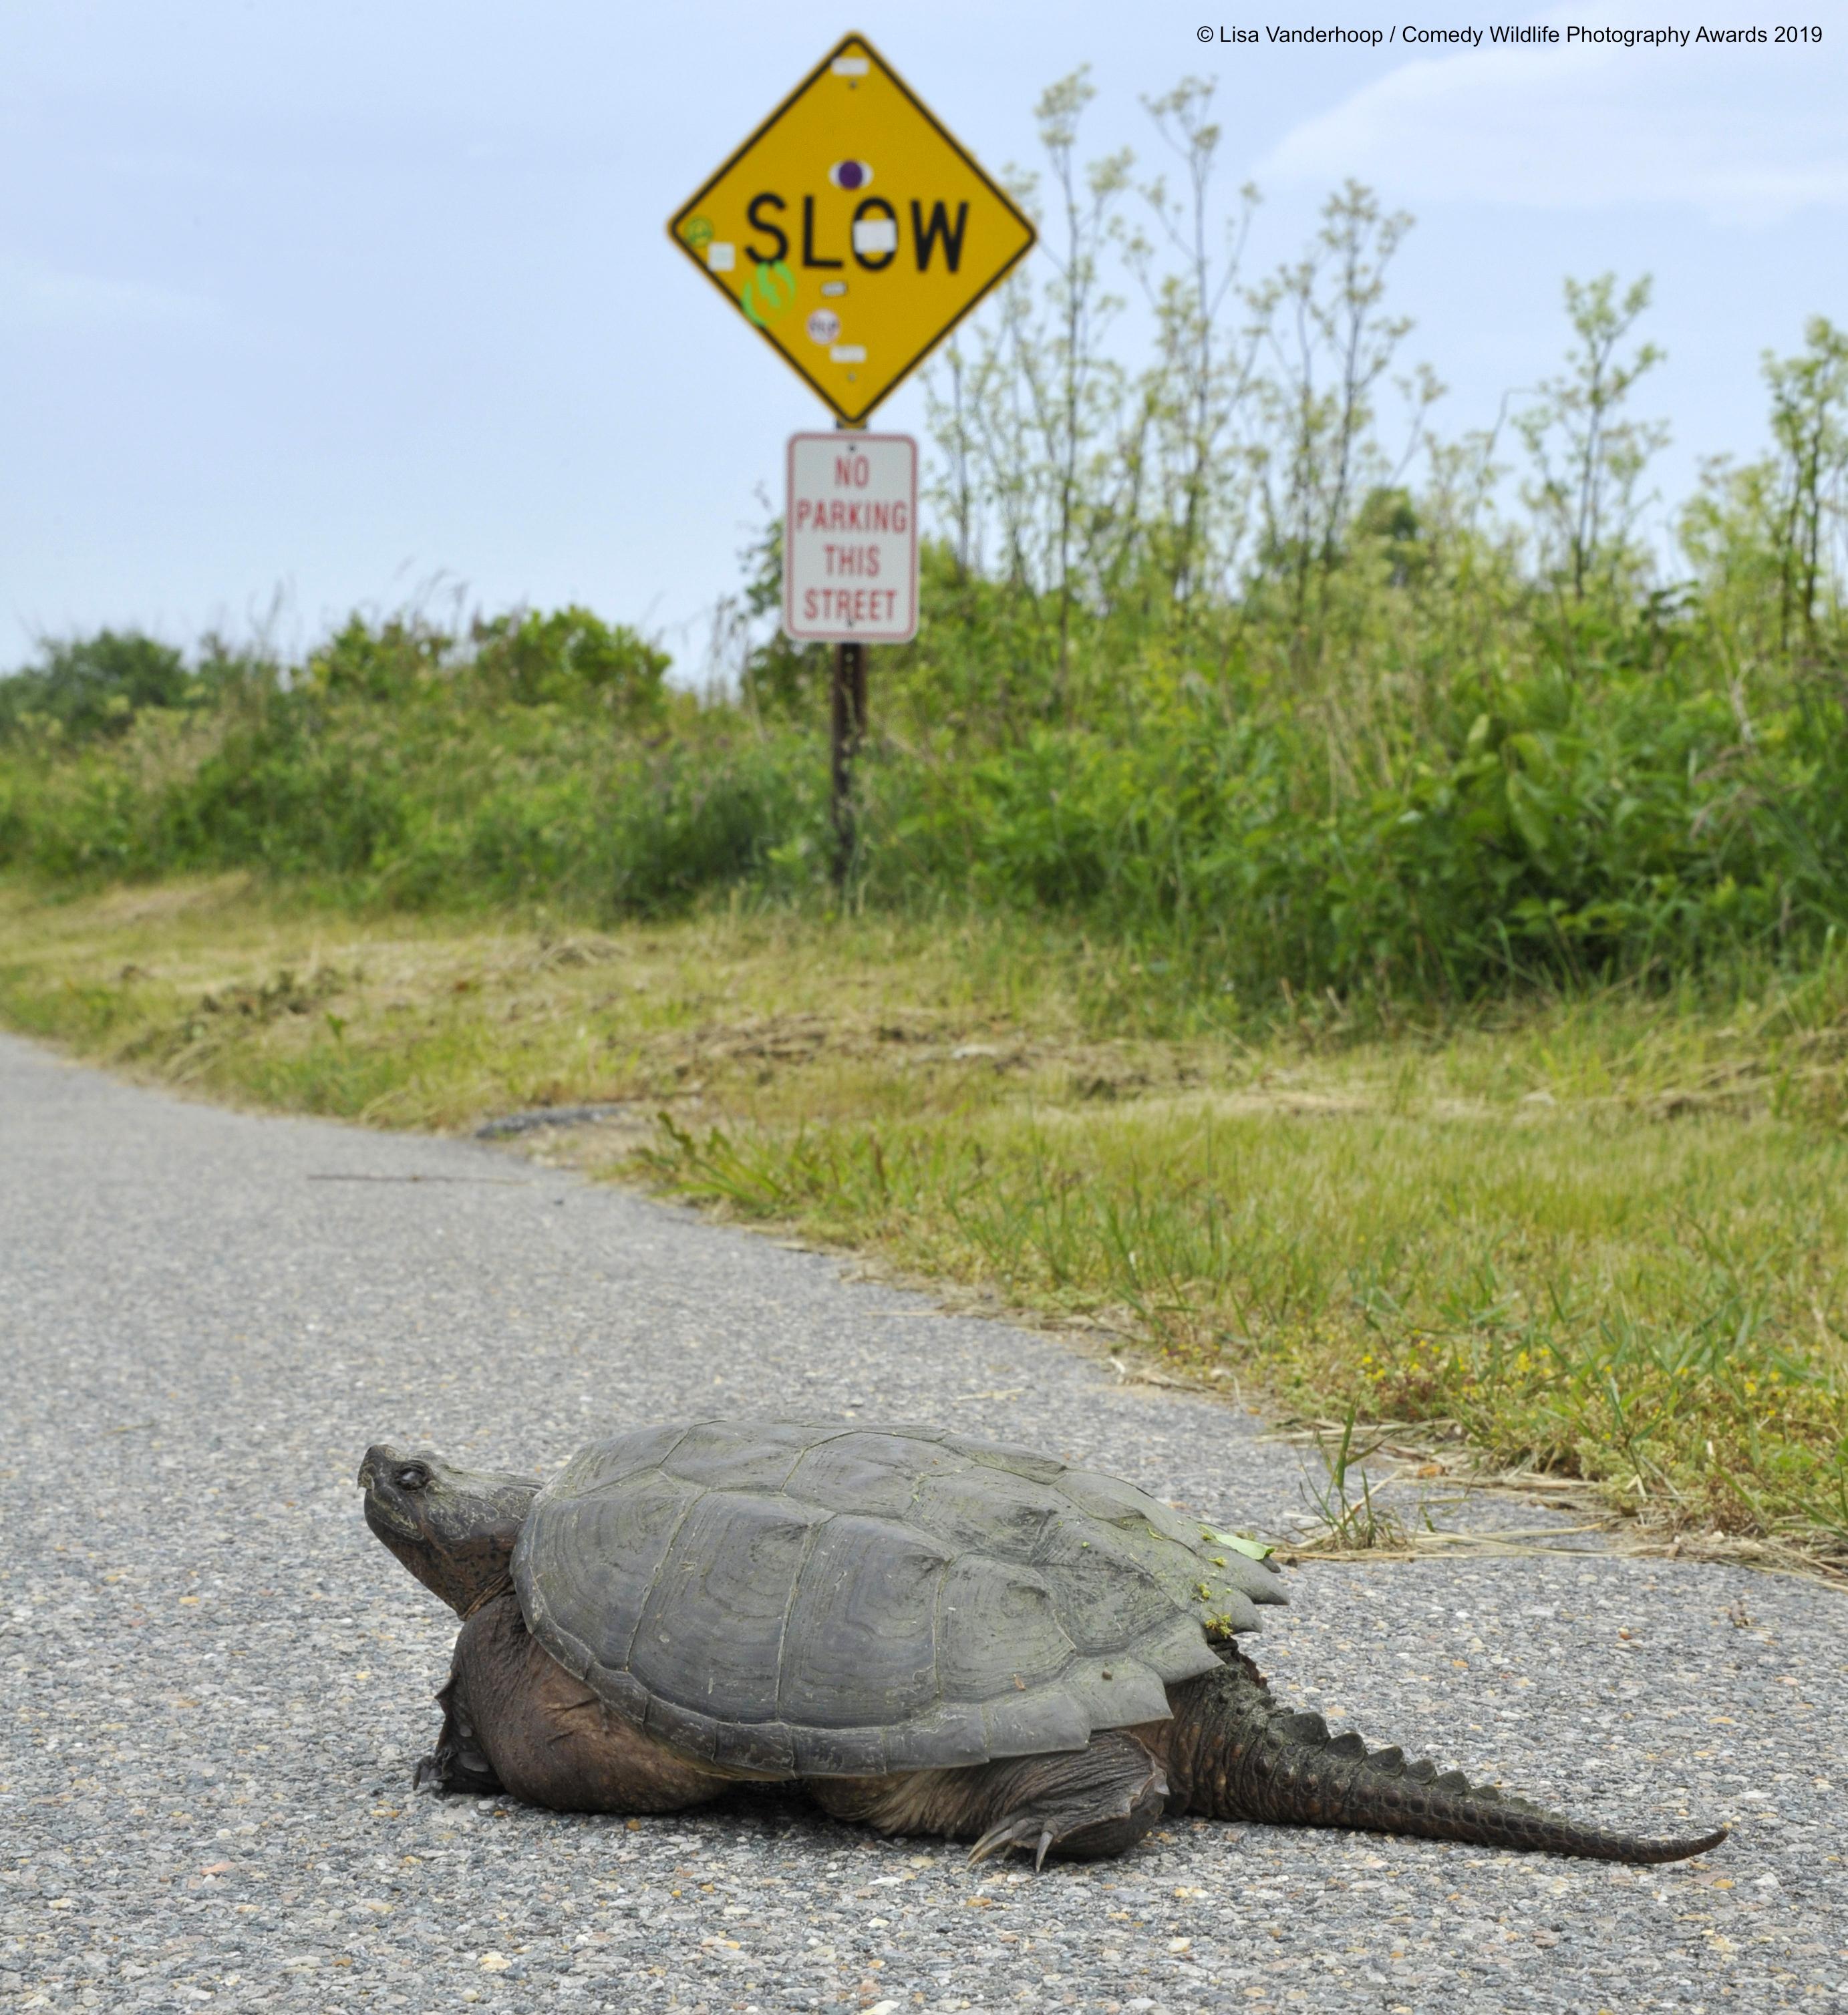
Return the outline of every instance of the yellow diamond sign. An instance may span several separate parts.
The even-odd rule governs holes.
[[[848,35],[669,221],[673,240],[844,422],[857,425],[1034,244],[1034,226],[861,36]]]

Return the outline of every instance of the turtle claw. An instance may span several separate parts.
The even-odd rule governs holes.
[[[499,1793],[504,1787],[483,1750],[453,1678],[437,1696],[445,1712],[436,1749],[418,1762],[413,1776],[413,1791],[437,1794],[455,1792],[490,1795]]]
[[[445,1741],[416,1765],[413,1776],[414,1793],[440,1795],[455,1793],[491,1795],[499,1794],[504,1788],[487,1760],[477,1749]]]
[[[985,1833],[970,1849],[967,1858],[971,1863],[983,1861],[995,1854],[1017,1849],[1033,1852],[1036,1873],[1042,1869],[1045,1858],[1058,1837],[1037,1816],[1027,1815],[1003,1823]]]
[[[972,1863],[1014,1851],[1031,1854],[1037,1872],[1055,1849],[1067,1858],[1089,1859],[1120,1853],[1154,1827],[1165,1809],[1169,1785],[1160,1765],[1131,1737],[1113,1731],[1095,1738],[1087,1749],[989,1766],[1008,1774],[994,1788],[1003,1815],[977,1838],[968,1856]]]

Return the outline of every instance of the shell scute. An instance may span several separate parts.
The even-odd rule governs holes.
[[[985,1703],[982,1711],[990,1754],[994,1756],[1026,1755],[1084,1747],[1091,1737],[1091,1722],[1080,1703],[1062,1689],[1048,1686]]]
[[[878,1728],[832,1729],[799,1728],[795,1730],[793,1744],[796,1774],[805,1776],[882,1776],[893,1767],[886,1729]]]
[[[949,1561],[947,1553],[926,1535],[886,1520],[840,1514],[821,1526],[790,1611],[775,1700],[778,1716],[792,1724],[824,1729],[893,1725],[929,1710],[938,1699],[937,1624],[940,1585]]]
[[[828,1514],[785,1496],[715,1489],[699,1496],[678,1527],[642,1607],[628,1663],[635,1675],[648,1690],[720,1719],[751,1722],[774,1719],[774,1698],[767,1697],[762,1676],[782,1658],[784,1629],[807,1556]]]
[[[1026,1564],[1033,1561],[1044,1532],[1066,1507],[1051,1489],[1013,1474],[971,1465],[961,1474],[933,1475],[919,1492],[915,1509],[918,1520],[958,1552],[974,1552]]]
[[[1139,1660],[1116,1653],[1106,1659],[1084,1661],[1066,1675],[1063,1683],[1076,1701],[1086,1710],[1093,1729],[1127,1726],[1165,1719],[1169,1712],[1165,1683],[1155,1671]]]
[[[1095,1471],[1069,1469],[1059,1480],[1059,1489],[1080,1510],[1105,1522],[1132,1530],[1145,1529],[1192,1550],[1197,1546],[1200,1528],[1197,1522],[1178,1513],[1124,1481]]]
[[[1189,1615],[1177,1615],[1169,1625],[1143,1637],[1138,1645],[1138,1654],[1168,1685],[1217,1668],[1221,1661],[1203,1637],[1197,1619]]]
[[[634,1476],[625,1489],[615,1484],[595,1486],[590,1494],[562,1501],[543,1525],[529,1520],[515,1550],[516,1573],[527,1566],[547,1592],[547,1607],[573,1620],[567,1633],[579,1648],[575,1656],[550,1647],[572,1670],[599,1665],[617,1672],[626,1669],[642,1611],[680,1525],[698,1501],[696,1492],[656,1471]],[[545,1640],[546,1632],[528,1605],[528,1623]]]
[[[1163,1625],[1175,1611],[1175,1597],[1151,1571],[1147,1558],[1123,1542],[1113,1530],[1068,1508],[1043,1526],[1033,1557],[1034,1564],[1059,1586],[1065,1597],[1063,1628],[1080,1649],[1101,1652],[1133,1643],[1142,1632]]]
[[[886,1751],[890,1769],[958,1767],[987,1761],[992,1754],[980,1707],[973,1703],[944,1701],[927,1714],[895,1726],[886,1732]]]
[[[721,1728],[712,1718],[685,1708],[660,1695],[650,1694],[642,1724],[645,1733],[699,1761],[711,1762],[730,1760],[728,1754],[721,1758]]]
[[[907,1438],[887,1433],[868,1431],[836,1436],[808,1449],[791,1471],[786,1488],[796,1495],[836,1510],[863,1513],[893,1519],[906,1518],[926,1481],[968,1471],[972,1466],[968,1456],[942,1448],[922,1447]]]
[[[939,1609],[939,1672],[945,1699],[984,1702],[1008,1693],[1031,1689],[1056,1677],[1069,1662],[1075,1649],[1062,1627],[1058,1603],[1047,1580],[1033,1568],[966,1554],[951,1564],[944,1578]]]
[[[1041,1453],[1014,1445],[971,1437],[958,1437],[956,1444],[975,1460],[990,1468],[1010,1473],[1034,1482],[1050,1484],[1055,1482],[1067,1469],[1068,1464]]]
[[[573,1455],[550,1486],[561,1498],[617,1488],[633,1476],[660,1469],[695,1429],[683,1421],[642,1430],[612,1441],[594,1444]]]
[[[812,1445],[813,1431],[794,1423],[768,1423],[753,1445],[742,1447],[724,1422],[705,1422],[693,1426],[663,1460],[663,1466],[673,1477],[705,1488],[731,1491],[778,1491],[786,1487],[791,1471]]]

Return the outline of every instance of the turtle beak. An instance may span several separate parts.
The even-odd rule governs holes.
[[[356,1478],[358,1487],[369,1490],[372,1489],[379,1473],[387,1471],[397,1459],[389,1445],[375,1444],[367,1449]]]

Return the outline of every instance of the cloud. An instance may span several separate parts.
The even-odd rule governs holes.
[[[1749,226],[1778,222],[1807,206],[1848,206],[1848,100],[1839,58],[1814,51],[1766,47],[1585,48],[1559,45],[1497,46],[1409,62],[1289,133],[1256,170],[1260,182],[1325,184],[1351,175],[1397,198],[1462,199],[1548,210],[1592,210],[1638,202],[1692,206],[1715,222]],[[1651,27],[1661,17],[1620,4],[1600,10],[1596,25]],[[1555,6],[1537,18],[1559,26],[1591,25],[1580,8]]]
[[[13,329],[92,329],[197,323],[216,315],[216,304],[206,297],[163,286],[58,269],[34,260],[0,253],[0,327]]]

